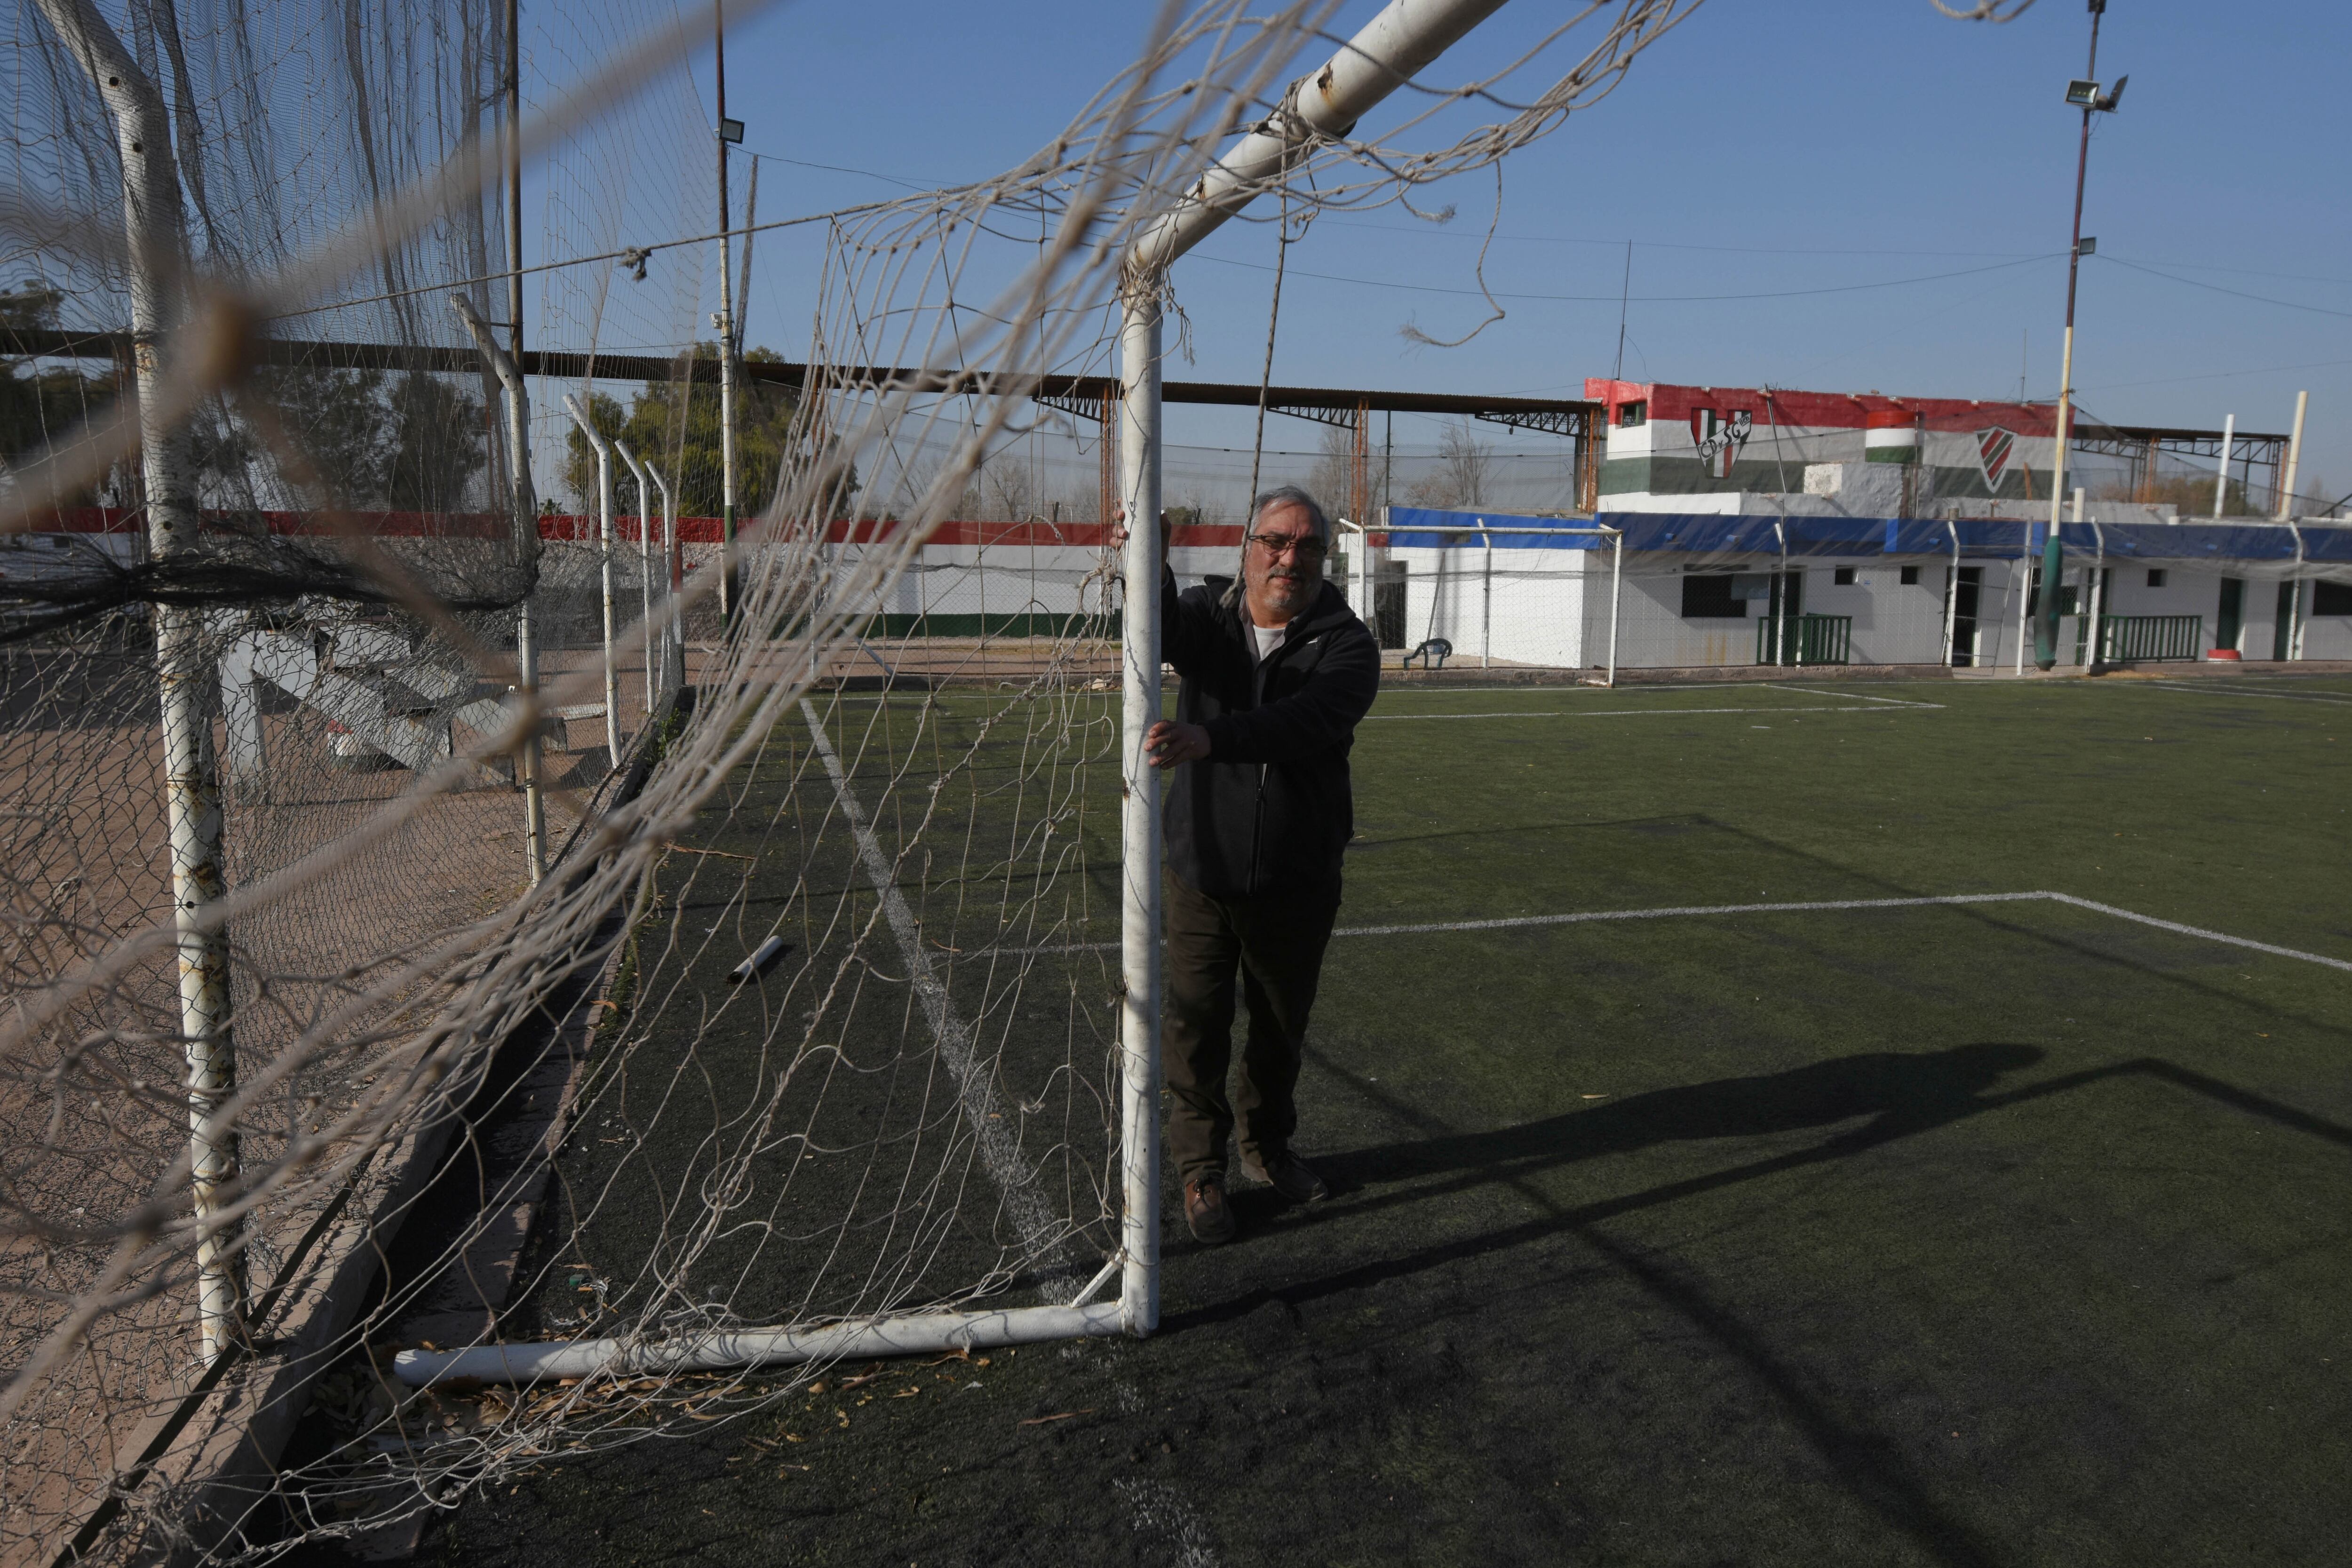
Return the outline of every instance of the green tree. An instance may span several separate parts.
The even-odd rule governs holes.
[[[357,510],[448,512],[464,509],[469,486],[488,462],[482,401],[446,379],[425,373],[406,373],[394,379],[373,370],[289,366],[257,370],[249,392],[273,410],[336,504]],[[249,442],[224,439],[219,458],[207,463],[224,470]]]
[[[611,395],[593,395],[586,410],[600,436],[624,438],[641,461],[657,465],[673,486],[681,516],[719,516],[722,507],[721,434],[716,344],[705,342],[680,357],[671,381],[645,384],[626,408]],[[737,388],[735,415],[739,514],[749,519],[764,510],[772,500],[786,454],[797,395],[775,383],[747,380]],[[562,479],[583,512],[593,509],[595,492],[595,457],[585,437],[574,426],[569,431]],[[615,507],[627,507],[627,468],[615,461]],[[780,354],[757,347],[745,354],[746,363],[781,363]],[[836,506],[845,508],[856,488],[854,473],[836,487]]]
[[[357,510],[380,505],[395,439],[386,411],[382,371],[300,366],[268,366],[255,371],[249,383],[250,394],[270,408],[327,491],[324,496],[306,498]]]
[[[394,511],[454,512],[465,508],[473,481],[488,463],[484,403],[459,385],[432,375],[412,372],[394,385],[390,394],[394,437],[384,471],[383,501]]]

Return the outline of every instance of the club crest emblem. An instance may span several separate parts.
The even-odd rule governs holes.
[[[2013,432],[1997,426],[1976,432],[1976,437],[1981,471],[1990,492],[1998,493],[2006,474],[2007,467],[2014,451],[2015,438]]]
[[[1698,456],[1708,478],[1717,479],[1729,479],[1737,456],[1752,433],[1752,410],[1732,410],[1727,421],[1716,409],[1699,407],[1691,412],[1690,424]]]

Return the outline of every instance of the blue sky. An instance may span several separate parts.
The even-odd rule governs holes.
[[[1460,210],[1442,230],[1389,211],[1318,224],[1291,253],[1275,377],[1291,383],[1573,395],[1616,359],[1626,240],[1633,243],[1625,374],[1667,381],[1985,397],[2055,392],[2078,115],[2061,101],[2088,38],[2083,0],[2045,0],[2006,26],[1948,21],[1923,0],[1712,1],[1640,59],[1619,92],[1508,161],[1486,280],[1506,298],[1508,317],[1457,350],[1412,344],[1403,325],[1450,337],[1479,321],[1474,266],[1496,199],[1492,174],[1471,175],[1433,197]],[[2352,485],[2352,217],[2346,205],[2347,106],[2336,78],[2352,52],[2352,15],[2315,2],[2240,8],[2176,0],[2114,0],[2102,33],[2100,75],[2132,77],[2121,111],[2097,123],[2084,224],[2101,251],[2084,269],[2075,377],[2085,408],[2116,421],[2284,430],[2299,386],[2314,398],[2304,469]],[[763,165],[761,216],[822,210],[926,183],[971,179],[1013,163],[1048,138],[1136,48],[1147,9],[1043,0],[1019,6],[908,4],[775,7],[730,37],[730,100]],[[1195,328],[1196,364],[1171,374],[1252,382],[1263,350],[1274,247],[1270,227],[1234,225],[1178,267],[1177,289]],[[750,334],[795,356],[804,348],[819,248],[809,236],[761,240]],[[1435,76],[1458,79],[1559,11],[1521,0],[1439,65]],[[1349,31],[1377,6],[1352,0],[1337,25]]]

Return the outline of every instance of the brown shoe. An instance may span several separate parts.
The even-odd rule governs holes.
[[[1185,1215],[1192,1237],[1204,1244],[1215,1245],[1230,1241],[1236,1232],[1236,1222],[1225,1196],[1223,1173],[1212,1170],[1190,1180],[1185,1186]]]
[[[1286,1150],[1263,1162],[1252,1155],[1244,1155],[1242,1170],[1249,1179],[1267,1184],[1287,1201],[1298,1204],[1319,1202],[1330,1196],[1328,1184],[1307,1163]]]

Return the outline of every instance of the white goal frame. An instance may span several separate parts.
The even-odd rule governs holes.
[[[892,1314],[801,1330],[718,1331],[656,1342],[632,1338],[480,1346],[456,1352],[404,1351],[394,1357],[394,1374],[410,1386],[449,1381],[503,1383],[916,1353],[1155,1331],[1160,1295],[1160,782],[1143,753],[1143,733],[1161,717],[1160,595],[1162,485],[1162,312],[1167,269],[1202,238],[1286,179],[1319,142],[1346,138],[1359,120],[1503,5],[1504,0],[1393,0],[1319,68],[1289,86],[1281,110],[1243,138],[1162,215],[1143,226],[1121,266],[1119,495],[1129,530],[1123,555],[1121,784],[1123,789],[1119,1129],[1123,1207],[1118,1250],[1070,1304],[989,1310]],[[1117,1279],[1117,1300],[1091,1300]]]

